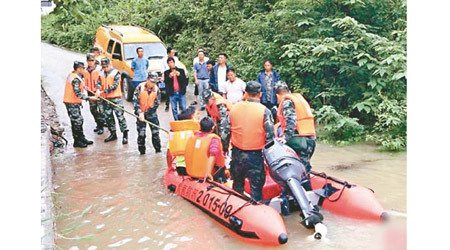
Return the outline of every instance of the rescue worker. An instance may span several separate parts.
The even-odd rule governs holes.
[[[195,132],[200,130],[200,113],[198,108],[194,106],[190,106],[178,114],[178,120],[170,122],[170,126],[171,130],[169,137],[169,141],[168,150],[170,152],[170,156],[176,159],[170,159],[171,163],[174,160],[175,162],[176,169],[179,175],[187,175],[186,171],[186,167],[184,155],[187,141]]]
[[[96,65],[95,60],[95,54],[91,53],[86,54],[88,67],[86,69],[83,74],[88,96],[94,96],[97,89],[96,86],[102,67],[98,65]],[[93,130],[99,135],[103,134],[104,132],[103,128],[105,123],[103,116],[100,112],[99,106],[100,102],[97,100],[89,100],[90,111],[96,123],[96,128]]]
[[[262,189],[265,182],[265,171],[263,163],[262,149],[264,145],[274,140],[272,113],[264,106],[260,103],[261,93],[261,84],[255,81],[251,81],[247,83],[245,91],[245,100],[233,105],[230,115],[232,154],[232,161],[230,169],[233,182],[233,189],[243,194],[245,177],[249,178],[251,189],[251,197],[255,200],[262,201]]]
[[[126,121],[124,115],[122,99],[122,92],[120,86],[120,73],[115,69],[110,66],[110,61],[107,57],[103,57],[101,61],[102,70],[99,75],[99,80],[97,83],[97,88],[96,97],[101,96],[106,99],[120,107],[120,109],[102,100],[101,105],[101,112],[104,116],[105,121],[109,131],[110,131],[110,135],[103,142],[109,142],[117,139],[116,129],[115,125],[115,121],[113,113],[114,112],[118,120],[120,129],[123,134],[122,144],[128,144],[128,131]]]
[[[146,129],[147,125],[144,121],[144,119],[154,124],[159,126],[159,122],[157,114],[157,110],[159,106],[160,102],[161,94],[157,84],[159,81],[158,72],[149,72],[146,82],[141,82],[136,88],[134,92],[133,99],[135,114],[139,116],[136,122],[136,124],[138,135],[137,142],[139,151],[141,155],[145,154],[146,148],[145,143],[146,133]],[[152,125],[150,125],[152,136],[152,143],[156,153],[161,152],[161,141],[159,135],[159,128]]]
[[[194,136],[190,137],[187,142],[185,152],[186,171],[188,175],[197,178],[203,179],[208,177],[215,181],[222,182],[226,182],[225,171],[225,157],[223,153],[222,145],[219,138],[216,134],[212,133],[215,127],[213,120],[209,117],[203,117],[200,122],[200,132],[195,133]]]
[[[311,169],[310,160],[314,152],[316,144],[316,134],[314,118],[308,103],[302,95],[298,93],[291,93],[286,83],[282,81],[278,81],[275,85],[279,107],[277,113],[277,120],[280,124],[278,129],[279,133],[276,132],[286,143],[290,147],[295,151],[306,168],[308,174]]]
[[[73,65],[74,70],[70,73],[66,79],[64,96],[63,101],[66,107],[71,123],[72,134],[74,141],[74,147],[79,147],[84,148],[90,145],[94,142],[89,140],[85,137],[83,130],[83,118],[81,114],[81,108],[82,100],[95,100],[95,97],[88,97],[87,95],[83,94],[85,86],[84,79],[83,81],[82,77],[84,70],[84,62],[75,61]]]
[[[211,117],[215,124],[215,129],[214,133],[215,133],[220,137],[223,146],[224,152],[228,152],[230,138],[230,134],[229,113],[231,110],[232,106],[231,102],[226,99],[220,95],[211,91],[210,89],[205,89],[202,94],[202,97],[204,101],[208,116]]]
[[[102,58],[105,58],[105,56],[101,54],[99,49],[98,47],[94,47],[90,49],[90,53],[93,53],[95,58],[95,63],[96,65],[100,65],[100,62]]]

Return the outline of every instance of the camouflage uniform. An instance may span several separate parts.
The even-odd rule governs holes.
[[[107,103],[106,101],[102,100],[100,106],[100,112],[103,116],[106,123],[105,123],[111,133],[116,133],[116,126],[114,117],[113,110],[118,120],[120,129],[122,133],[128,131],[125,117],[124,116],[124,111],[113,106]],[[113,91],[119,87],[120,77],[119,72],[114,78],[114,84],[111,88],[104,90],[104,93],[109,93]],[[123,109],[124,108],[121,97],[109,99],[107,100],[117,105]],[[97,89],[101,89],[101,82],[100,79],[97,83]]]
[[[97,100],[96,101],[92,100],[89,100],[89,105],[90,111],[96,123],[97,128],[103,128],[105,125],[105,120],[102,113],[100,112],[101,108],[100,109],[101,103],[101,102]],[[86,71],[88,71],[90,73],[94,70],[95,70],[95,68],[93,69],[87,68]],[[88,91],[88,96],[94,96],[95,94]],[[100,66],[95,66],[98,67]]]
[[[69,104],[65,104],[71,123],[71,128],[74,141],[78,141],[85,137],[84,134],[82,126],[84,121],[82,116],[81,113],[81,109],[82,105],[80,104]],[[81,81],[77,78],[75,78],[72,82],[73,87],[75,93],[77,97],[83,100],[88,100],[88,97],[82,93],[81,92],[80,85]],[[81,75],[80,78],[82,77]]]
[[[294,103],[291,100],[287,99],[282,102],[283,114],[286,119],[286,127],[283,134],[282,138],[286,139],[286,145],[290,146],[299,156],[301,161],[306,168],[308,173],[311,169],[310,160],[314,152],[316,144],[315,140],[315,136],[299,136],[297,129],[296,131],[297,116],[296,116]]]
[[[265,181],[265,171],[263,161],[262,151],[260,150],[245,151],[233,146],[232,151],[232,161],[230,169],[231,177],[233,180],[233,189],[242,194],[244,190],[245,178],[249,178],[251,189],[251,197],[258,201],[262,201],[262,191]],[[264,115],[265,142],[266,144],[273,140],[274,137],[273,118],[271,113],[266,107]],[[249,99],[246,101],[254,101],[253,99]],[[230,124],[228,119],[228,125]]]
[[[157,94],[157,98],[156,98],[154,106],[146,111],[144,114],[145,119],[150,122],[154,124],[159,126],[159,122],[157,114],[157,110],[160,104],[161,94],[158,88]],[[137,118],[136,124],[138,135],[137,141],[138,147],[143,149],[145,151],[146,127],[147,123],[139,121]],[[161,143],[159,135],[159,128],[155,127],[156,126],[149,125],[152,133],[152,143],[154,148],[156,152],[160,152],[161,148]],[[140,98],[139,100],[140,92],[140,87],[137,87],[134,92],[133,101],[134,108],[135,110],[135,114],[138,115],[142,112],[140,106]],[[147,89],[146,85],[144,89]]]
[[[219,115],[220,117],[218,121],[215,121],[216,125],[216,130],[213,132],[216,134],[221,138],[221,141],[223,146],[223,150],[224,152],[228,152],[231,134],[230,131],[229,112],[228,114],[227,107],[223,104],[221,104],[217,106],[219,111]]]
[[[229,113],[225,104],[218,104],[217,107],[219,113],[219,117],[217,121],[213,119],[216,126],[214,133],[218,135],[221,139],[222,144],[224,153],[228,152],[229,144],[231,135],[230,130]],[[213,92],[209,89],[205,89],[201,94],[203,100],[206,105],[209,101],[209,97],[210,99],[213,95]],[[211,116],[209,113],[207,108],[207,114],[210,118]]]

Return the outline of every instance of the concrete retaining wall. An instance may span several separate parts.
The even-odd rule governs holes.
[[[54,243],[55,235],[54,229],[55,225],[54,207],[51,194],[53,190],[53,185],[52,181],[53,173],[52,167],[50,159],[50,148],[49,141],[51,137],[50,128],[47,127],[46,131],[43,133],[41,133],[41,249],[55,249],[55,241]]]

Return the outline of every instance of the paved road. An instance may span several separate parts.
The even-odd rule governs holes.
[[[41,44],[41,73],[43,81],[42,85],[50,98],[55,102],[57,113],[61,122],[65,129],[68,140],[71,139],[70,121],[65,107],[63,103],[63,96],[65,84],[65,80],[68,74],[72,69],[73,61],[77,60],[85,62],[85,57],[83,54],[74,52],[43,42]],[[85,134],[88,139],[93,139],[95,143],[104,143],[101,141],[110,134],[106,128],[104,135],[100,136],[96,135],[93,131],[95,127],[95,123],[92,116],[89,111],[89,107],[87,102],[83,102],[82,114],[84,119],[84,130]],[[125,114],[129,131],[129,144],[133,145],[137,148],[136,142],[137,138],[135,118],[127,114]],[[162,102],[158,110],[159,119],[162,127],[169,128],[169,122],[173,119],[171,111],[167,112],[164,111],[165,104]],[[161,130],[160,134],[164,148],[167,143],[167,134]],[[191,84],[188,89],[188,104],[192,101],[193,86]],[[123,102],[126,109],[133,112],[133,105],[123,99]],[[121,142],[121,135],[116,119],[116,123],[119,139]],[[147,148],[152,148],[151,144],[147,144]],[[150,135],[149,128],[146,135]],[[73,140],[68,141],[72,144]]]

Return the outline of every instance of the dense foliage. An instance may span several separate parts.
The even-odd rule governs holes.
[[[406,0],[252,0],[247,1],[197,0],[132,0],[128,1],[112,0],[58,0],[56,12],[42,18],[42,39],[63,46],[85,52],[92,44],[96,29],[102,24],[126,24],[143,26],[153,30],[169,45],[174,46],[179,52],[180,59],[190,65],[198,47],[202,46],[206,48],[210,57],[215,58],[219,52],[226,52],[231,56],[229,61],[243,80],[255,79],[264,59],[271,59],[284,80],[290,84],[292,90],[303,92],[314,108],[319,131],[319,139],[341,143],[368,140],[379,144],[383,150],[399,151],[406,149]]]

